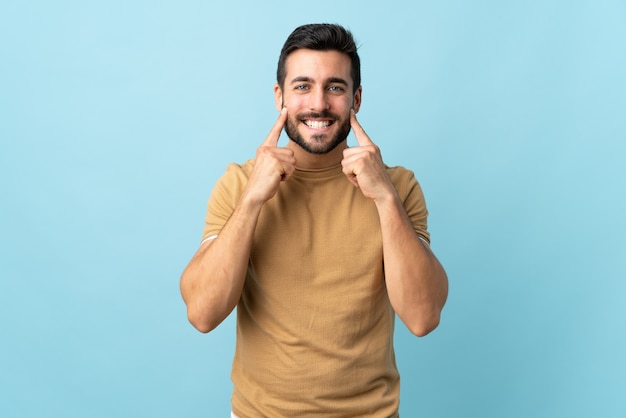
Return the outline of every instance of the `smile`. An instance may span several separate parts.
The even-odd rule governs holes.
[[[313,120],[305,120],[302,122],[310,128],[315,129],[322,129],[326,128],[332,124],[332,121],[327,120],[323,121]]]

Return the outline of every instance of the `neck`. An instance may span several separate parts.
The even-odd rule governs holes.
[[[343,159],[343,150],[347,148],[347,141],[344,141],[331,151],[324,154],[314,154],[305,150],[294,142],[290,140],[286,147],[294,151],[296,162],[296,168],[303,169],[322,169],[332,167],[340,164]]]

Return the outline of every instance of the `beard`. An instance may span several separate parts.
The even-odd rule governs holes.
[[[329,112],[323,112],[321,113],[310,113],[293,118],[288,118],[285,128],[286,133],[290,139],[306,151],[313,154],[325,154],[330,152],[346,139],[351,129],[349,118],[342,122],[338,116]],[[334,120],[334,124],[339,124],[337,131],[330,141],[326,141],[328,134],[317,134],[311,135],[309,141],[306,141],[298,130],[298,126],[301,119],[315,119],[318,118],[329,118]]]

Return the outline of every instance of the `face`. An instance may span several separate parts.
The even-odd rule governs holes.
[[[285,128],[288,137],[306,151],[313,154],[327,154],[345,141],[350,130],[350,109],[358,110],[360,106],[361,92],[360,87],[354,92],[351,74],[351,62],[348,56],[337,51],[318,51],[306,49],[301,49],[289,54],[286,63],[286,76],[283,89],[276,85],[275,90],[276,105],[279,109],[285,106],[288,110],[288,118]]]

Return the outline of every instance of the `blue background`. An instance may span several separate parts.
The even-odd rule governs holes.
[[[626,221],[626,122],[626,5],[624,1],[448,1],[320,2],[82,1],[28,2],[4,0],[0,4],[0,415],[7,417],[228,417],[231,386],[229,375],[234,346],[233,315],[211,334],[201,335],[188,324],[178,288],[179,275],[198,246],[208,194],[228,163],[251,158],[277,117],[272,92],[279,49],[290,31],[302,23],[339,22],[353,31],[360,45],[364,94],[359,119],[389,164],[413,168],[423,187],[431,213],[432,246],[449,273],[450,295],[439,329],[423,339],[413,338],[398,320],[396,346],[402,378],[401,416],[405,417],[626,417]]]

